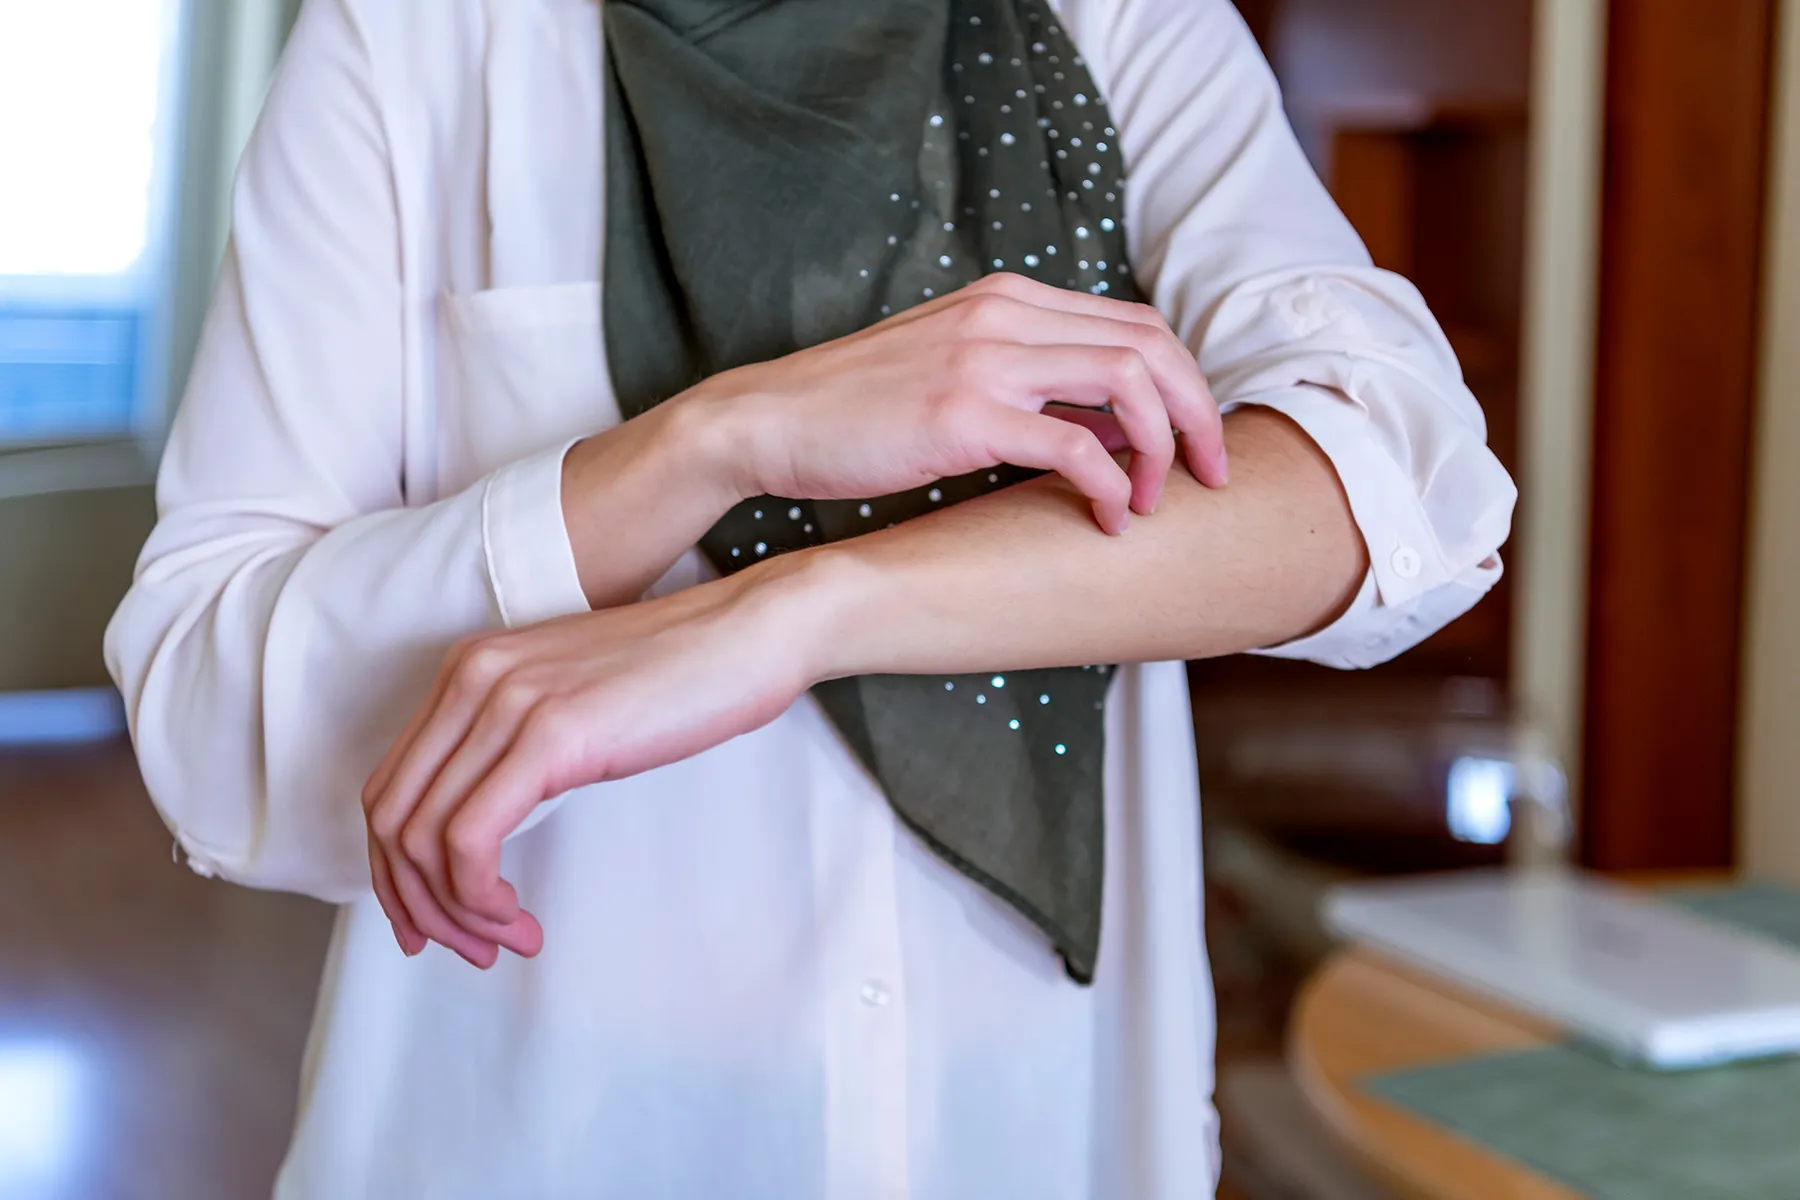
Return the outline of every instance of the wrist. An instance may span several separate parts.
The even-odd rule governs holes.
[[[766,628],[787,643],[786,649],[803,676],[802,687],[870,670],[868,635],[881,624],[875,611],[880,593],[876,568],[852,555],[837,552],[832,546],[787,554],[744,571],[732,578],[744,589],[739,597],[750,609],[767,618]]]
[[[660,492],[679,483],[678,497],[721,515],[748,495],[738,493],[736,473],[730,461],[728,438],[711,411],[685,403],[685,395],[672,399],[631,420],[574,442],[563,458],[563,482],[565,506],[573,517],[593,492],[628,479],[635,486],[649,486]]]
[[[728,432],[709,408],[675,398],[639,416],[573,443],[562,457],[560,479],[561,516],[583,591],[594,608],[634,602],[676,558],[746,495],[738,490],[740,477],[733,464]]]
[[[703,382],[662,404],[657,411],[663,415],[664,439],[681,447],[682,455],[694,465],[707,484],[724,500],[724,509],[749,498],[767,493],[750,453],[752,429],[742,395],[729,383],[733,373],[726,373]]]
[[[636,418],[575,443],[563,459],[565,511],[573,517],[589,493],[603,481],[616,482],[629,475],[637,486],[648,486],[706,514],[708,524],[742,501],[759,494],[744,466],[737,410],[729,397],[700,387],[673,397]]]

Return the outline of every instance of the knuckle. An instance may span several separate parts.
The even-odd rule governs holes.
[[[401,833],[399,839],[399,847],[409,861],[420,864],[429,863],[437,857],[436,840],[431,831],[416,824],[410,824]]]
[[[528,680],[514,673],[501,677],[490,690],[491,702],[502,715],[517,717],[529,711],[537,700],[537,688]]]
[[[1030,281],[1015,273],[1002,271],[987,275],[971,286],[985,293],[1016,297],[1023,294],[1028,288]]]
[[[1080,477],[1083,489],[1096,499],[1104,501],[1128,497],[1131,487],[1130,482],[1097,438],[1083,431],[1077,431],[1068,441],[1063,454],[1069,469]]]
[[[1122,343],[1141,354],[1150,354],[1161,348],[1165,342],[1165,335],[1163,331],[1135,322],[1129,322]]]
[[[377,806],[370,814],[368,823],[370,831],[377,841],[387,849],[393,850],[403,823],[399,815],[387,806]]]
[[[1173,335],[1162,329],[1139,326],[1134,330],[1131,340],[1132,347],[1148,361],[1164,356],[1174,355],[1176,364],[1187,358],[1185,349],[1173,340]]]
[[[509,664],[509,656],[497,639],[489,637],[481,639],[471,644],[461,657],[458,668],[459,681],[477,688],[485,689],[498,682],[507,671]]]
[[[986,289],[962,306],[960,332],[965,336],[979,337],[993,334],[1004,327],[1015,303],[993,289]]]
[[[479,828],[463,820],[457,820],[452,822],[445,835],[445,842],[453,861],[465,864],[470,864],[480,860],[488,848],[488,838]]]
[[[1089,432],[1072,424],[1065,424],[1064,428],[1057,433],[1058,443],[1057,449],[1061,456],[1075,465],[1092,465],[1103,448],[1097,439]]]
[[[1135,346],[1108,347],[1106,360],[1108,369],[1113,379],[1121,385],[1134,388],[1142,383],[1148,376],[1148,367],[1143,355]]]

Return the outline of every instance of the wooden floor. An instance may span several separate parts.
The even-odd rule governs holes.
[[[13,1200],[234,1200],[267,1195],[291,1125],[298,1066],[329,928],[330,910],[302,898],[254,892],[199,878],[171,860],[171,841],[146,798],[127,747],[109,745],[76,751],[0,752],[0,1199]]]

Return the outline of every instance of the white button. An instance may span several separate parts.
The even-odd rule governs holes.
[[[1333,324],[1333,311],[1329,301],[1308,291],[1299,291],[1290,294],[1285,301],[1288,325],[1298,337],[1311,337]]]
[[[878,981],[871,980],[863,984],[860,990],[861,999],[865,1005],[876,1008],[885,1007],[890,1002],[891,994],[887,988]]]
[[[1402,546],[1394,552],[1391,561],[1394,572],[1402,579],[1414,579],[1421,573],[1422,561],[1418,552],[1410,547]]]

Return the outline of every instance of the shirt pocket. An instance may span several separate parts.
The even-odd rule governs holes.
[[[441,416],[441,471],[447,491],[457,490],[511,462],[575,438],[592,435],[619,424],[622,418],[611,384],[603,335],[599,282],[507,288],[442,297],[446,336],[444,404]]]

